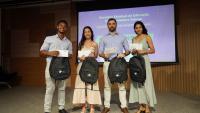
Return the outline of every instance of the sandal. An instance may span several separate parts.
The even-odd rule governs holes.
[[[140,106],[140,107],[136,113],[145,113],[145,109],[146,110],[143,106]]]
[[[150,108],[149,110],[145,109],[145,113],[151,113]]]
[[[90,111],[90,113],[94,113],[95,109],[93,108],[91,108]]]
[[[145,109],[145,113],[151,113],[151,111],[149,107],[146,107]]]
[[[83,106],[82,109],[81,113],[86,113],[86,107]]]

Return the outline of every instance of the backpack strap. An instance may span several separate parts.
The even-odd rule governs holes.
[[[93,90],[93,84],[91,84],[91,90]]]
[[[85,96],[87,96],[87,83],[85,83]]]

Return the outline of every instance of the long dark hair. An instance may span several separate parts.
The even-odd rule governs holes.
[[[135,29],[137,24],[141,25],[143,30],[142,29],[142,33],[148,35],[148,32],[143,22],[141,21],[136,21],[134,24],[134,31]],[[135,33],[137,34],[136,30]]]
[[[82,46],[83,46],[86,39],[85,35],[84,34],[85,29],[89,29],[91,32],[91,39],[93,42],[94,36],[94,34],[92,28],[89,26],[85,26],[83,29],[82,36],[81,40],[79,44],[78,49],[81,50]]]

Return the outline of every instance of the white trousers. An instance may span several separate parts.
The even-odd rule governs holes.
[[[108,108],[110,108],[111,92],[111,87],[112,83],[111,85],[108,75],[108,69],[110,62],[104,62],[103,66],[104,80],[105,84],[104,87],[104,106]],[[125,83],[121,83],[123,84],[118,84],[119,90],[119,97],[121,105],[121,109],[122,108],[128,107],[127,106],[126,92]]]
[[[51,112],[51,108],[52,102],[53,97],[56,86],[58,87],[58,104],[59,108],[58,108],[59,110],[64,109],[65,103],[65,92],[66,84],[66,80],[55,80],[52,78],[51,77],[49,73],[49,70],[50,62],[47,62],[46,68],[45,71],[46,88],[46,90],[44,102],[44,112]]]

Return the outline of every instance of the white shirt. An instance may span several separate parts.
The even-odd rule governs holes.
[[[41,47],[40,50],[40,51],[44,50],[49,51],[64,50],[68,50],[68,53],[71,54],[72,54],[72,44],[70,40],[66,37],[65,37],[62,39],[61,40],[58,36],[58,34],[51,36],[47,36],[44,41],[44,42]],[[52,58],[53,57],[47,57],[46,60],[48,62],[50,62]]]

